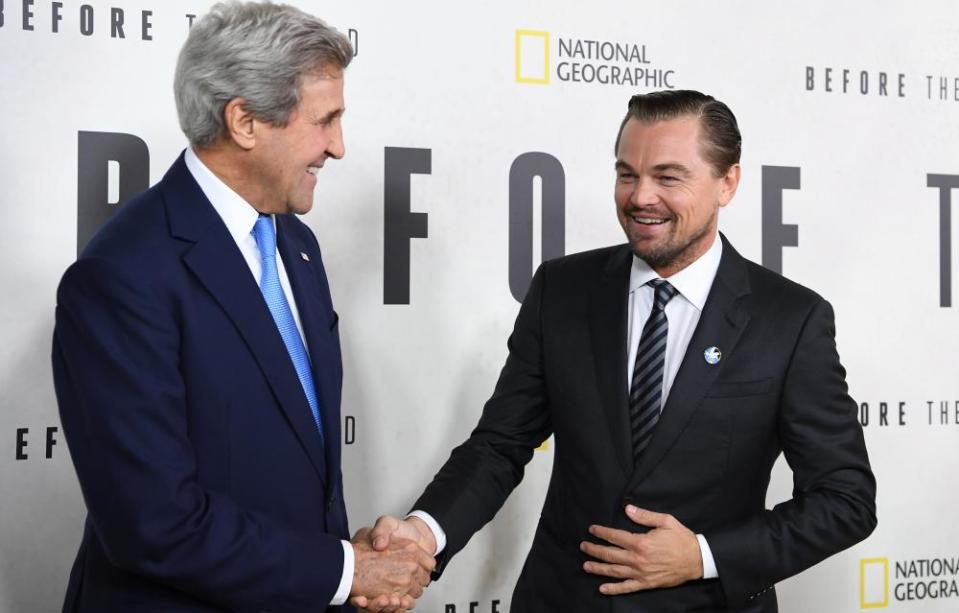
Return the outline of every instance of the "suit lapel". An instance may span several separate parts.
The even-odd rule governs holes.
[[[321,481],[325,481],[325,459],[309,406],[287,351],[275,323],[240,251],[224,224],[188,171],[181,156],[160,183],[169,216],[171,235],[195,243],[183,256],[184,263],[192,271],[229,317],[246,343],[263,373],[281,408],[314,466]]]
[[[591,297],[589,304],[589,323],[598,389],[615,454],[627,475],[632,473],[633,466],[629,428],[626,373],[628,354],[626,343],[627,310],[631,259],[631,251],[627,245],[615,250],[608,261],[598,287]]]
[[[630,487],[635,487],[653,470],[683,431],[701,404],[706,392],[719,373],[724,362],[714,365],[707,364],[703,351],[712,346],[718,347],[725,357],[732,354],[749,320],[749,313],[739,305],[739,298],[749,292],[745,261],[721,234],[723,253],[717,273],[703,310],[673,384],[652,438],[631,480]]]
[[[329,483],[333,481],[339,470],[340,446],[341,437],[339,412],[340,400],[339,368],[340,362],[339,348],[331,329],[335,322],[331,319],[333,311],[328,296],[328,290],[319,284],[317,274],[324,275],[320,254],[304,242],[294,230],[295,221],[284,216],[277,216],[278,236],[278,248],[288,275],[307,342],[315,385],[317,390],[324,435],[324,450]],[[303,259],[302,254],[306,254],[308,259]]]

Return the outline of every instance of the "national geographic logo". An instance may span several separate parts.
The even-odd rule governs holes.
[[[151,8],[126,9],[119,7],[105,6],[101,3],[84,3],[78,4],[59,1],[18,0],[14,2],[0,1],[0,29],[14,29],[41,34],[63,35],[64,33],[77,32],[84,37],[119,41],[126,40],[149,42],[154,40],[155,11]],[[181,35],[187,31],[197,18],[198,14],[184,13],[181,22],[187,26],[176,34]],[[347,32],[356,57],[359,49],[357,30],[350,28]]]
[[[558,36],[553,45],[551,32],[528,29],[517,29],[515,33],[515,79],[516,83],[546,85],[550,84],[552,77],[568,83],[623,86],[650,89],[674,89],[675,71],[653,66],[645,44],[628,41],[608,41]]]
[[[860,559],[860,609],[886,608],[890,606],[890,595],[894,602],[907,602],[950,599],[959,599],[959,557],[942,557],[891,561],[886,557]],[[892,571],[892,583],[889,579]]]
[[[959,102],[959,77],[937,74],[908,75],[902,72],[881,70],[852,69],[847,67],[805,66],[805,91],[858,97],[905,98],[911,92],[918,92],[916,96],[930,101],[947,102]]]

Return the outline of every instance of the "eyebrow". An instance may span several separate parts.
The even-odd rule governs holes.
[[[341,107],[342,108],[335,109],[329,112],[324,116],[318,119],[316,123],[328,123],[341,116],[345,113],[345,108]]]
[[[657,172],[672,172],[687,177],[693,175],[689,168],[682,164],[677,162],[668,162],[654,166],[653,170]]]
[[[659,164],[653,167],[653,171],[658,173],[667,172],[672,172],[687,177],[693,176],[689,168],[682,164],[677,162],[668,162]],[[618,171],[627,171],[635,173],[636,171],[626,162],[622,160],[617,160],[615,163],[615,169]]]

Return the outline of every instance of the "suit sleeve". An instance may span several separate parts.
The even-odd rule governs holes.
[[[437,576],[441,573],[447,561],[467,544],[472,535],[490,521],[523,477],[525,466],[531,459],[534,451],[552,433],[543,370],[541,332],[541,309],[546,264],[536,271],[508,341],[508,356],[491,397],[485,405],[479,422],[467,441],[456,448],[413,507],[428,512],[443,529],[447,538],[446,549],[438,557]]]
[[[52,356],[55,386],[63,426],[93,528],[113,565],[191,594],[214,605],[238,611],[291,611],[322,610],[332,598],[342,575],[344,551],[340,540],[326,534],[293,532],[263,515],[240,507],[224,495],[200,487],[188,428],[185,386],[178,367],[179,329],[170,299],[153,290],[150,284],[102,258],[83,258],[66,272],[59,288]]]
[[[741,603],[770,589],[776,582],[796,574],[866,538],[876,526],[875,496],[876,483],[869,464],[856,404],[848,395],[844,369],[841,365],[836,348],[833,309],[821,298],[812,308],[801,331],[785,376],[780,403],[779,433],[785,457],[794,475],[793,498],[740,523],[705,534],[714,556],[725,593],[730,604]]]

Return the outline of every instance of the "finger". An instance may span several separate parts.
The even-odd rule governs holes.
[[[374,549],[378,551],[385,550],[389,545],[393,534],[397,529],[399,522],[397,518],[387,515],[378,518],[371,532],[371,538]]]
[[[583,567],[585,571],[591,574],[609,577],[619,579],[630,579],[635,577],[637,571],[630,566],[618,564],[609,564],[589,561],[584,563]]]
[[[413,597],[409,596],[405,596],[401,599],[403,610],[411,610],[415,608],[416,601]]]
[[[640,591],[648,587],[642,581],[634,579],[629,579],[621,582],[609,583],[602,584],[599,589],[601,593],[608,595],[621,595]]]
[[[375,613],[393,613],[395,607],[390,602],[389,597],[381,596],[371,603],[369,610]]]
[[[411,583],[415,585],[421,589],[430,583],[430,575],[422,569],[417,569],[413,574],[411,579]]]
[[[414,545],[414,548],[410,550],[414,555],[417,564],[428,572],[432,572],[436,565],[436,561],[434,557],[417,545]]]
[[[371,602],[368,608],[376,613],[388,613],[392,610],[389,595],[381,595]]]
[[[417,583],[413,583],[409,588],[407,592],[412,598],[417,599],[421,597],[423,593],[423,587]]]
[[[596,525],[592,525],[589,529],[589,533],[608,542],[615,544],[623,548],[629,548],[634,542],[639,535],[627,531]]]
[[[368,599],[364,596],[359,596],[351,599],[351,604],[355,607],[362,609],[366,609],[368,606]]]
[[[606,546],[585,541],[581,543],[581,551],[592,557],[607,563],[611,563],[625,565],[630,565],[633,561],[633,557],[631,553],[621,548]]]
[[[667,514],[654,512],[646,509],[640,508],[630,504],[626,506],[625,513],[630,520],[637,524],[649,527],[658,528],[667,526],[673,518]]]

